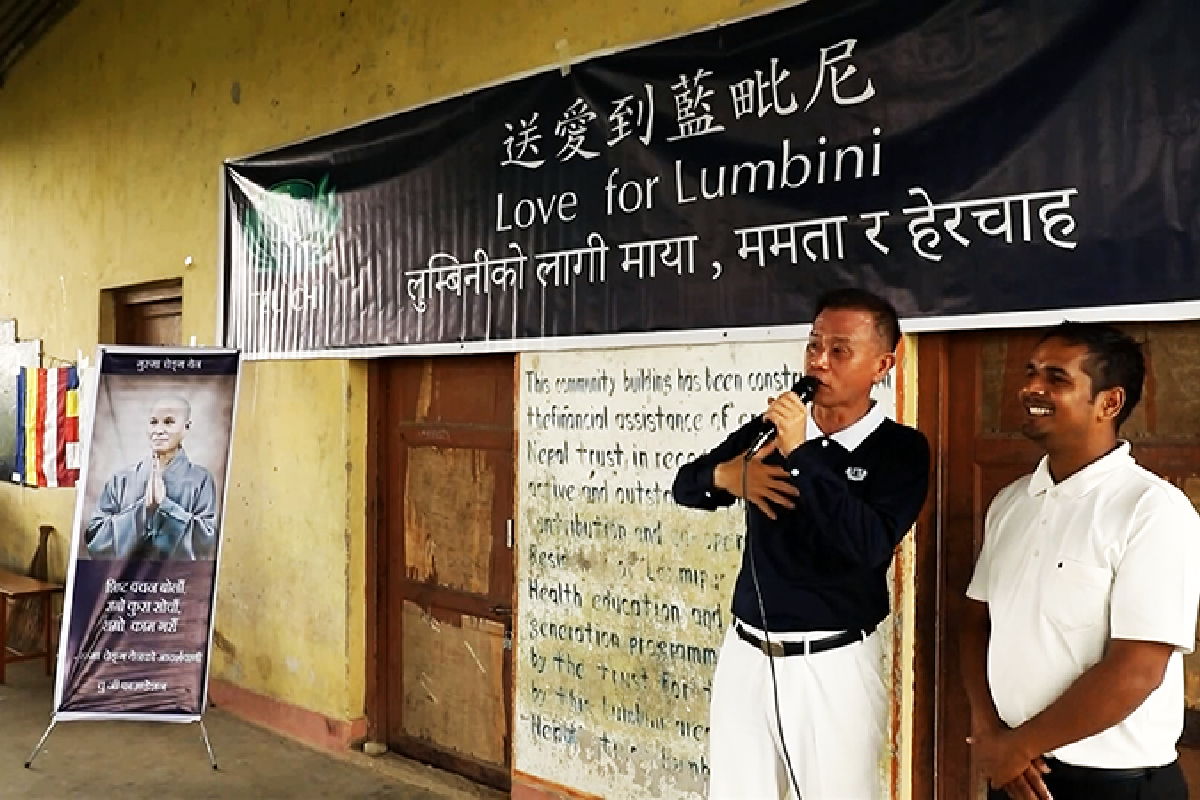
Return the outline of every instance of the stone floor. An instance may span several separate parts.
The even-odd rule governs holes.
[[[355,752],[335,757],[262,730],[216,708],[206,713],[206,725],[221,769],[211,770],[198,726],[121,722],[75,722],[58,724],[30,770],[22,767],[49,721],[53,681],[44,675],[41,663],[10,665],[7,684],[0,686],[0,797],[26,800],[101,799],[202,800],[236,798],[345,798],[349,800],[498,800],[505,795],[435,769],[391,756],[371,758]],[[1200,750],[1181,750],[1181,760],[1194,796],[1200,797]]]
[[[370,800],[495,800],[503,795],[440,771],[391,756],[370,758],[358,752],[334,757],[262,730],[215,708],[204,717],[220,770],[210,768],[199,726],[124,722],[59,722],[30,770],[22,767],[49,722],[53,686],[39,662],[9,665],[7,683],[0,686],[0,798],[60,800],[67,798],[183,800],[218,798],[339,798]]]

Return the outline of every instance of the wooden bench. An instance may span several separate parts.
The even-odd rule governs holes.
[[[63,586],[34,579],[0,568],[0,642],[0,685],[6,681],[6,663],[24,661],[45,658],[46,675],[52,675],[54,670],[54,655],[51,604],[52,595],[65,591]],[[35,652],[19,652],[8,647],[8,613],[10,602],[25,599],[33,599],[42,598],[44,604],[43,609],[45,645],[43,650]]]

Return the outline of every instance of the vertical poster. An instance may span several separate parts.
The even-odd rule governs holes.
[[[196,721],[204,710],[223,517],[239,369],[239,353],[233,349],[101,347],[95,391],[85,401],[90,408],[82,474],[78,485],[54,703],[55,720],[117,718],[179,722]]]

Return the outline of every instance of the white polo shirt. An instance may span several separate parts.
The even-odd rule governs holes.
[[[1184,493],[1136,464],[1124,442],[1117,449],[1056,485],[1044,457],[1036,470],[1000,491],[988,510],[983,547],[966,596],[988,604],[991,626],[987,665],[991,693],[1001,718],[1012,728],[1022,724],[1056,700],[1083,673],[1101,659],[1110,638],[1160,642],[1175,645],[1162,684],[1123,722],[1094,736],[1060,748],[1052,754],[1068,764],[1114,768],[1161,766],[1176,759],[1175,745],[1182,731],[1184,700],[1182,654],[1193,650],[1200,593],[1200,517]]]

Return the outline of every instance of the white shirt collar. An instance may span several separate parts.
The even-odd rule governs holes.
[[[1057,485],[1062,494],[1075,498],[1081,497],[1096,486],[1115,470],[1133,462],[1128,441],[1121,441],[1117,448],[1073,474]],[[1049,471],[1049,456],[1043,456],[1032,476],[1028,485],[1029,496],[1036,496],[1056,487],[1055,483]]]
[[[864,416],[854,423],[828,437],[836,442],[848,451],[853,451],[886,420],[886,416],[881,406],[873,400],[870,408]],[[810,412],[807,421],[806,440],[811,440],[826,437],[825,433],[819,427]]]

